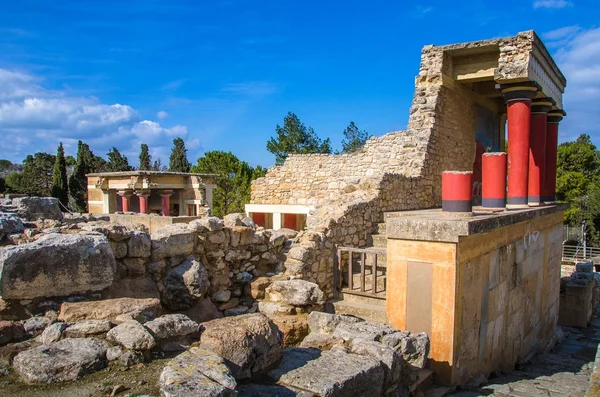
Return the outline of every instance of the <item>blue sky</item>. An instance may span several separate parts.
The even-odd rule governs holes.
[[[114,145],[136,165],[140,142],[149,143],[153,156],[167,162],[173,136],[184,136],[192,164],[206,150],[227,150],[253,165],[271,166],[275,159],[264,147],[288,111],[293,111],[322,138],[330,137],[335,149],[341,146],[342,132],[351,120],[374,135],[405,129],[422,47],[428,44],[445,44],[511,35],[534,28],[542,38],[569,80],[563,103],[569,115],[561,125],[561,140],[573,139],[581,133],[589,133],[600,147],[600,6],[593,1],[533,0],[495,2],[475,0],[466,2],[428,1],[411,3],[384,1],[245,1],[241,0],[151,1],[23,1],[3,1],[0,24],[0,157],[19,163],[28,154],[38,151],[54,152],[59,141],[64,142],[68,154],[75,154],[77,139],[88,142],[96,154],[103,155]]]

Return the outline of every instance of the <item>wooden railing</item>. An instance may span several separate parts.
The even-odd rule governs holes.
[[[386,249],[368,248],[338,247],[334,269],[334,283],[337,298],[339,292],[370,296],[381,298],[385,298],[386,264],[379,261],[380,256],[386,256]]]

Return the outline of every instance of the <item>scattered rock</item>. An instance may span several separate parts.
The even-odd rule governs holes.
[[[67,296],[101,290],[111,285],[114,279],[116,268],[116,263],[107,239],[101,235],[51,234],[43,236],[35,242],[8,247],[0,250],[0,263],[4,263],[0,270],[0,294],[3,299],[31,299],[55,296]]]
[[[161,396],[168,397],[207,396],[216,397],[233,397],[238,395],[235,391],[236,386],[236,382],[225,362],[224,358],[208,350],[201,348],[194,347],[189,350],[179,355],[168,363],[161,373],[159,381]]]
[[[197,304],[186,310],[181,311],[181,313],[186,315],[195,322],[200,323],[206,322],[214,319],[222,317],[222,315],[217,308],[213,302],[209,298],[205,298],[200,300]]]
[[[161,312],[162,308],[158,299],[117,298],[98,301],[84,302],[65,302],[61,305],[60,312],[58,319],[67,322],[75,322],[93,319],[106,320],[117,323],[121,322],[116,319],[123,315],[130,315],[130,317],[142,317],[152,319],[158,316]]]
[[[207,271],[198,260],[192,256],[188,258],[185,262],[169,271],[163,280],[162,302],[171,310],[177,310],[186,309],[197,303],[208,291],[210,284]]]
[[[12,204],[17,207],[17,212],[20,216],[22,218],[29,221],[35,221],[39,219],[62,220],[62,213],[59,204],[58,199],[51,197],[21,197],[12,199]]]
[[[45,345],[48,345],[55,342],[59,341],[61,338],[64,330],[67,328],[68,324],[61,322],[57,322],[50,325],[45,329],[41,335],[40,341]]]
[[[231,291],[229,290],[220,290],[213,294],[211,298],[214,302],[223,303],[229,301],[231,298]]]
[[[107,349],[106,356],[109,361],[113,361],[119,358],[124,352],[121,346],[112,346]]]
[[[82,376],[106,367],[107,361],[105,356],[108,345],[103,341],[91,338],[69,338],[47,345],[43,345],[36,348],[19,353],[14,359],[13,366],[16,372],[28,383],[50,383],[60,381],[74,380]]]
[[[411,334],[409,337],[402,339],[399,351],[402,355],[405,361],[411,365],[414,369],[421,369],[425,368],[430,348],[430,340],[426,333],[421,333],[417,334]]]
[[[361,322],[351,323],[343,322],[336,327],[333,335],[341,338],[348,342],[352,341],[354,339],[360,339],[370,341],[379,341],[384,335],[396,332],[396,330],[389,326],[362,320]]]
[[[17,214],[5,213],[0,213],[0,240],[4,239],[7,236],[14,234],[19,234],[25,231],[23,223],[21,219]]]
[[[122,323],[109,331],[106,336],[108,341],[119,344],[127,349],[136,350],[148,350],[155,346],[155,341],[151,334],[139,323],[133,320],[129,320]]]
[[[17,342],[26,338],[26,332],[23,326],[20,322],[4,321],[0,321],[0,346],[2,346],[12,342]]]
[[[308,325],[311,333],[333,334],[337,326],[341,324],[353,324],[365,321],[359,318],[345,315],[332,314],[318,311],[312,311],[309,315]]]
[[[327,334],[316,332],[311,332],[303,339],[299,346],[303,348],[314,348],[322,350],[329,350],[333,347],[337,345],[344,345],[344,340],[331,334]]]
[[[270,298],[271,301],[277,302],[282,301],[295,306],[320,305],[324,304],[324,294],[319,288],[317,284],[299,279],[292,279],[294,280],[279,281],[275,281],[266,289],[266,293]]]
[[[157,340],[161,340],[186,336],[198,332],[199,326],[195,321],[193,321],[188,317],[182,314],[168,314],[146,323],[145,326]]]
[[[11,365],[13,360],[16,355],[24,351],[40,346],[40,342],[39,342],[34,339],[24,341],[15,343],[11,343],[5,346],[0,347],[0,366],[7,366]]]
[[[271,317],[271,319],[283,334],[283,346],[286,347],[298,346],[309,333],[308,322],[308,315],[276,315]]]
[[[132,351],[128,351],[124,353],[118,358],[118,359],[120,363],[124,368],[128,368],[133,366],[144,362],[144,358],[142,354],[140,352]]]
[[[359,340],[355,339],[350,346],[350,352],[361,355],[368,356],[380,361],[384,372],[384,376],[383,391],[385,392],[398,386],[397,384],[400,378],[403,368],[403,358],[395,349],[391,347],[378,342]]]
[[[111,323],[107,320],[86,320],[81,322],[75,323],[67,327],[63,334],[65,337],[72,338],[80,338],[84,337],[95,336],[105,334],[111,329]]]
[[[222,304],[217,308],[222,311],[226,310],[231,309],[239,305],[240,301],[238,298],[233,298]]]
[[[271,284],[270,278],[266,277],[259,277],[250,282],[251,291],[250,295],[255,299],[265,299],[265,291],[267,287]]]
[[[248,378],[253,374],[262,372],[280,359],[282,348],[282,336],[273,322],[263,314],[256,313],[213,320],[203,324],[204,330],[201,336],[200,346],[208,349],[224,357],[233,374],[236,379]]]
[[[320,396],[359,397],[367,397],[378,396],[382,394],[382,387],[384,380],[384,372],[379,360],[370,357],[347,353],[340,349],[323,352],[318,357],[311,359],[310,354],[305,354],[303,358],[297,354],[298,350],[311,350],[309,349],[297,349],[292,353],[294,357],[290,359],[290,349],[285,350],[281,364],[275,369],[269,372],[269,376],[278,382],[277,384],[309,391]]]
[[[31,336],[34,337],[42,334],[46,327],[52,323],[52,320],[46,317],[42,316],[38,316],[27,319],[24,323],[23,326],[26,333]]]

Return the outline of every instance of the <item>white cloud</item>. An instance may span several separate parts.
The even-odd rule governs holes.
[[[572,140],[584,133],[589,134],[599,147],[600,129],[600,28],[582,30],[574,34],[567,40],[557,37],[559,41],[564,40],[564,42],[556,52],[554,57],[567,79],[567,86],[564,98],[564,108],[568,114],[561,124],[560,130],[561,140]]]
[[[136,165],[141,143],[149,144],[153,157],[161,157],[163,161],[168,158],[174,137],[179,136],[185,139],[189,136],[187,127],[180,125],[165,127],[154,121],[143,120],[136,110],[125,104],[103,104],[98,98],[69,96],[65,91],[50,90],[43,87],[40,79],[33,75],[23,72],[0,69],[0,149],[1,157],[20,163],[27,155],[40,151],[54,153],[60,141],[64,143],[67,154],[76,155],[77,140],[81,139],[90,145],[95,154],[104,156],[113,145],[128,156],[132,165]],[[156,114],[159,119],[165,119],[167,112],[161,111]],[[199,147],[197,140],[191,140],[191,145]]]
[[[573,3],[569,1],[563,0],[537,0],[533,2],[533,7],[537,9],[538,8],[545,8],[558,9],[573,6]]]
[[[162,111],[157,112],[156,116],[157,116],[158,119],[164,119],[168,117],[168,112],[164,111],[160,110]]]

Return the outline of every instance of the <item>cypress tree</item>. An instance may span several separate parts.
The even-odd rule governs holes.
[[[83,143],[82,141],[78,141],[78,145],[77,160],[72,174],[69,179],[69,189],[73,202],[73,208],[79,212],[87,212],[87,181],[86,174],[88,173],[90,165],[88,163],[92,156],[88,145]]]
[[[139,170],[151,170],[152,168],[151,157],[149,153],[149,149],[147,144],[141,144],[141,150],[139,158]]]
[[[130,171],[133,168],[129,165],[127,157],[122,155],[114,146],[107,154],[109,160],[105,165],[106,170],[110,172]]]
[[[187,150],[185,147],[184,141],[179,136],[172,141],[174,145],[171,152],[169,166],[169,171],[174,172],[190,172],[191,165],[188,160],[186,154]]]
[[[58,147],[53,170],[52,192],[52,196],[58,199],[63,208],[60,210],[65,210],[68,206],[69,202],[68,193],[68,187],[66,163],[62,141]]]

